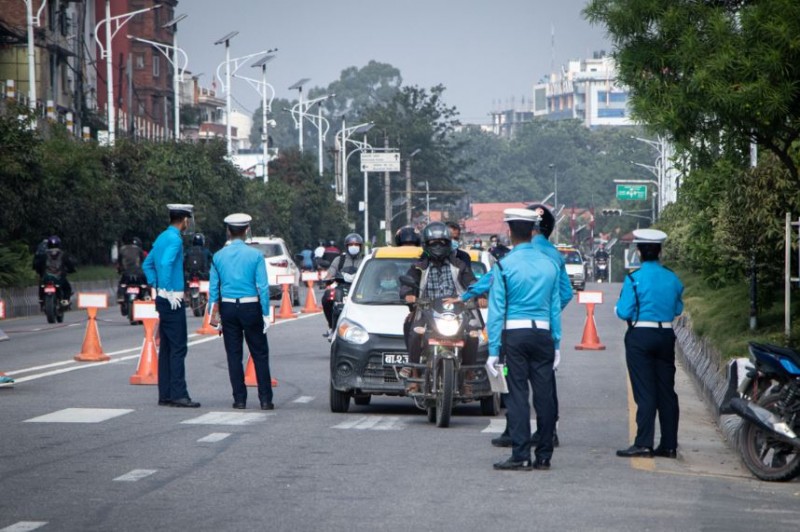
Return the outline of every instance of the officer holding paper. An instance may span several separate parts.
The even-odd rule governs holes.
[[[553,367],[555,356],[555,342],[560,341],[560,316],[559,269],[551,258],[533,247],[531,240],[534,226],[541,221],[541,215],[529,209],[506,209],[504,220],[508,223],[514,248],[493,267],[493,282],[489,296],[489,319],[487,325],[489,340],[489,357],[486,364],[489,374],[496,375],[502,348],[506,368],[509,393],[507,397],[508,422],[512,443],[512,455],[507,460],[493,464],[499,470],[549,470],[553,449],[553,432],[555,428],[555,412],[553,400]],[[538,431],[541,436],[535,450],[535,460],[531,459],[529,383],[533,388]]]
[[[232,406],[236,409],[246,409],[247,390],[244,380],[243,357],[243,340],[246,342],[255,366],[261,410],[274,410],[269,363],[269,348],[266,333],[271,323],[267,271],[262,253],[244,243],[252,217],[244,213],[230,214],[224,219],[230,243],[213,256],[209,285],[209,313],[214,316],[214,307],[218,304],[234,402]]]

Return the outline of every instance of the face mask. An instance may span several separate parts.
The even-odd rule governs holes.
[[[452,250],[454,251],[458,249],[459,247],[459,243],[457,240],[453,240],[451,243]]]
[[[394,289],[397,287],[397,281],[392,279],[388,279],[390,280],[382,280],[380,283],[381,288],[389,290]]]
[[[354,256],[360,253],[360,246],[349,246],[347,249],[347,250],[349,254]]]

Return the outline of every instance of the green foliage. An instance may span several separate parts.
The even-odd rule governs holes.
[[[8,245],[0,245],[0,287],[24,286],[35,282],[35,274],[31,267],[32,265],[32,256],[24,243],[17,242],[13,242]]]

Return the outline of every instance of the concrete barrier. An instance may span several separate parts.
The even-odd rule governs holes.
[[[38,296],[38,286],[29,286],[31,287],[11,288],[0,288],[0,298],[4,299],[6,303],[6,317],[10,318],[23,317],[37,315],[41,312],[39,307]],[[116,302],[117,279],[114,280],[71,282],[73,293],[73,308],[75,308],[75,295],[79,292],[105,292],[109,294],[109,301]]]

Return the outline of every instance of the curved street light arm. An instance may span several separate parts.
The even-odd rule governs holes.
[[[123,26],[132,18],[136,15],[162,7],[161,3],[156,5],[146,8],[115,16],[99,21],[95,27],[95,39],[101,51],[101,58],[105,58],[108,55],[107,48],[102,45],[99,38],[99,29],[101,25],[114,23],[115,27],[109,36],[111,41],[121,28]]]
[[[266,50],[254,53],[224,61],[219,64],[216,70],[217,77],[221,84],[221,89],[227,93],[229,89],[226,85],[221,75],[220,71],[225,64],[229,63],[233,63],[233,67],[230,72],[231,77],[236,77],[236,72],[248,61],[255,57],[267,54],[270,50]]]
[[[188,65],[188,55],[183,49],[162,43],[129,35],[127,37],[132,40],[149,44],[155,48],[165,56],[170,64],[178,71],[178,78],[180,82],[184,82],[184,73]],[[179,52],[183,58],[183,65],[181,68],[180,64],[176,65],[175,62],[168,52],[170,49]]]

